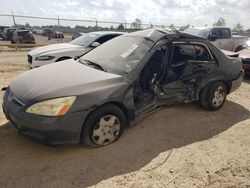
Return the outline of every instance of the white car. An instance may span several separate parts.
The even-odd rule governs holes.
[[[227,27],[213,26],[215,27],[192,27],[185,30],[184,32],[192,35],[196,35],[201,37],[206,38],[209,40],[219,48],[224,50],[237,52],[247,47],[247,43],[248,37],[237,35],[233,35],[231,29]]]
[[[58,62],[64,60],[81,56],[86,53],[103,43],[113,38],[123,34],[122,32],[111,32],[104,31],[100,32],[94,32],[88,33],[68,43],[64,43],[48,45],[43,47],[37,48],[33,50],[28,53],[28,65],[30,68],[34,68],[38,67],[52,63]]]

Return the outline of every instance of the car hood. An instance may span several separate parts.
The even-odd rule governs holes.
[[[242,59],[249,58],[250,58],[250,49],[246,49],[239,51],[239,57],[244,58]]]
[[[113,74],[98,70],[88,66],[82,64],[76,61],[70,59],[57,64],[52,64],[28,71],[16,77],[11,83],[9,87],[12,93],[25,104],[31,101],[39,101],[54,98],[66,96],[77,96],[95,90],[99,90],[108,87],[112,85],[121,83],[123,77],[119,75]]]
[[[35,55],[43,54],[49,52],[53,52],[61,50],[70,49],[81,49],[85,48],[81,46],[68,43],[63,43],[59,44],[55,44],[49,45],[42,47],[40,47],[29,52],[29,54],[33,56],[33,55],[37,56]]]

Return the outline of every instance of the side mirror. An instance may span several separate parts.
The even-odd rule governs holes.
[[[217,36],[215,35],[210,35],[208,38],[209,41],[213,41],[217,40]]]
[[[91,45],[91,47],[97,47],[101,44],[98,42],[93,42]]]

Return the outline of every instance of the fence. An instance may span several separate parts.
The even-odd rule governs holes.
[[[25,25],[25,22],[28,23],[32,22],[37,24],[38,19],[40,23],[40,26],[33,24],[32,24],[31,28],[42,28],[49,27],[53,26],[53,28],[59,31],[66,32],[72,32],[83,29],[87,30],[88,29],[99,29],[114,30],[119,29],[118,26],[122,24],[123,25],[120,29],[128,30],[135,29],[140,29],[152,27],[171,27],[165,25],[159,24],[147,23],[149,24],[143,23],[138,19],[137,19],[133,22],[127,22],[126,20],[122,21],[110,21],[96,20],[98,19],[92,20],[76,19],[62,18],[59,16],[55,18],[56,17],[47,17],[31,16],[12,14],[0,14],[0,17],[6,17],[13,20],[12,22],[14,26],[23,25]],[[35,22],[33,21],[36,20]],[[49,25],[48,23],[49,20]],[[76,27],[71,27],[74,26]]]
[[[63,42],[69,42],[73,33],[76,32],[82,32],[84,33],[96,31],[118,31],[116,30],[130,32],[146,28],[159,27],[164,28],[169,26],[157,24],[147,23],[149,24],[143,23],[137,18],[134,22],[120,21],[106,21],[94,19],[95,20],[77,19],[63,18],[59,16],[57,17],[49,17],[33,16],[14,14],[13,12],[10,14],[0,14],[0,17],[3,17],[5,22],[9,24],[3,24],[8,25],[17,29],[23,28],[33,30],[37,30],[50,29],[53,31],[59,31],[64,33],[66,37],[63,39],[55,39],[49,40],[46,38],[41,36],[35,35],[37,45],[19,45],[19,41],[17,39],[17,44],[12,45],[9,41],[0,41],[0,47],[6,46],[7,47],[11,47],[17,49],[21,47],[31,47]]]

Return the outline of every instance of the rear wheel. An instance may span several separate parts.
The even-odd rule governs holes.
[[[214,82],[214,83],[207,85],[202,91],[200,95],[200,102],[201,106],[202,106],[207,109],[212,110],[216,110],[220,109],[223,105],[226,99],[227,92],[227,88],[225,84],[222,82]]]
[[[118,139],[121,135],[125,126],[125,122],[126,122],[124,113],[123,112],[120,108],[114,105],[106,105],[104,106],[99,108],[92,113],[90,115],[87,119],[83,128],[81,141],[86,145],[89,147],[98,147],[107,145],[112,143]]]

